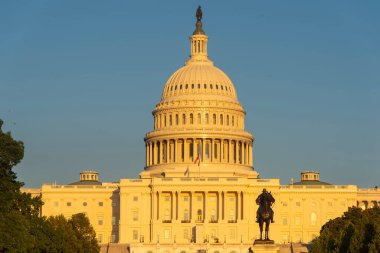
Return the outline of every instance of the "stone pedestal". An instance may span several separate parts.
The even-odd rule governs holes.
[[[278,253],[280,248],[279,246],[275,244],[273,240],[255,240],[255,241],[252,248],[253,253]]]

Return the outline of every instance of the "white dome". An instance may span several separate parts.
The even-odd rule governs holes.
[[[183,99],[183,96],[206,95],[216,96],[221,97],[218,99],[237,101],[237,98],[234,86],[232,82],[226,74],[218,68],[211,64],[207,64],[194,62],[195,63],[188,64],[177,70],[168,80],[164,88],[162,95],[161,102],[172,100],[179,98]]]

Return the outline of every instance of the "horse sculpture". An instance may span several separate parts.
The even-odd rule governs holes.
[[[270,223],[274,223],[273,218],[274,213],[271,207],[275,200],[271,194],[271,193],[266,191],[266,189],[263,189],[263,192],[257,197],[256,202],[259,206],[258,210],[257,211],[256,222],[259,223],[260,231],[260,240],[263,240],[262,234],[263,232],[263,226],[265,222],[265,231],[264,240],[270,240],[269,237],[269,227]]]

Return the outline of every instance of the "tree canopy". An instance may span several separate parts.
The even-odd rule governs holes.
[[[352,207],[342,216],[328,222],[321,228],[320,236],[313,240],[311,252],[314,253],[323,253],[327,252],[332,253],[380,253],[380,208],[376,207],[362,211],[364,210],[356,207]]]
[[[40,217],[40,211],[43,204],[40,197],[32,197],[31,194],[21,192],[21,188],[24,184],[18,181],[16,174],[12,169],[23,160],[24,152],[24,147],[23,142],[14,140],[10,132],[3,132],[2,128],[3,122],[0,118],[0,226],[0,252],[61,253],[92,253],[99,252],[99,246],[97,242],[95,232],[88,219],[83,213],[76,214],[67,220],[64,216],[48,217]]]

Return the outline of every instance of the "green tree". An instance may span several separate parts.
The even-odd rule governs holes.
[[[78,214],[74,215],[68,220],[61,216],[51,217],[47,218],[38,216],[43,203],[39,197],[33,197],[29,194],[21,192],[22,182],[17,181],[17,177],[12,169],[21,161],[24,155],[24,146],[22,142],[13,139],[10,132],[3,132],[2,129],[3,122],[0,118],[0,225],[0,252],[41,253],[90,253],[99,252],[99,246],[96,239],[94,231],[87,217],[83,214]]]
[[[320,236],[313,241],[311,252],[314,253],[380,253],[380,208],[377,207],[365,210],[359,209],[361,208],[352,207],[342,216],[328,222],[323,226],[320,232]]]

